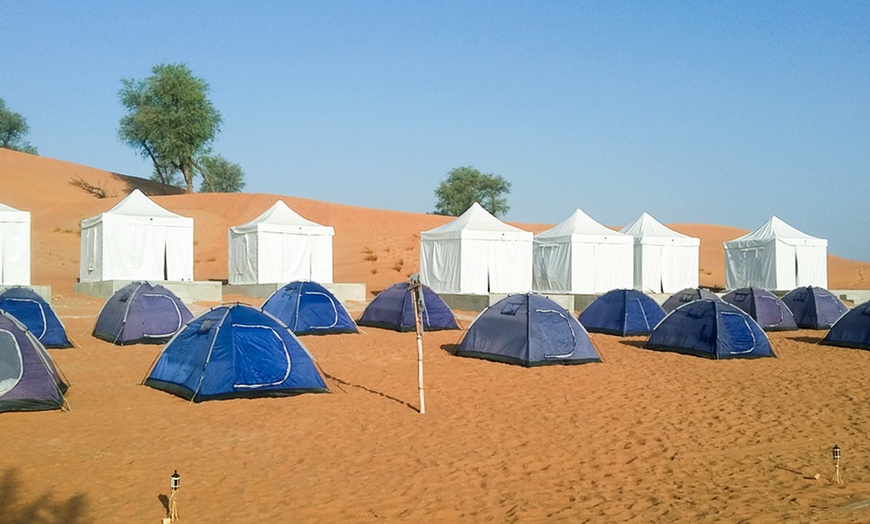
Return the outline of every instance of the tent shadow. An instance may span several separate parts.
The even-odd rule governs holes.
[[[442,344],[440,347],[444,352],[452,356],[456,356],[457,350],[458,352],[459,344]]]
[[[11,523],[32,523],[83,524],[91,521],[87,514],[87,498],[82,494],[77,494],[66,500],[56,500],[51,493],[45,492],[30,503],[19,499],[21,482],[17,469],[11,468],[4,471],[0,480],[0,521]]]
[[[641,340],[629,340],[623,339],[618,342],[621,344],[629,346],[636,348],[643,349],[647,341]]]
[[[374,394],[403,405],[413,410],[418,411],[418,408],[408,402],[379,391],[370,388],[359,384],[355,384],[344,380],[329,374],[322,370],[321,371],[325,377],[337,384],[360,389],[369,393]]]

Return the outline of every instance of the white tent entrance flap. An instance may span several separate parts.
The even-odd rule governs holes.
[[[420,281],[437,293],[469,294],[512,293],[528,292],[532,286],[532,248],[533,234],[501,222],[476,202],[465,213],[448,223],[420,234]]]
[[[31,259],[30,255],[31,243],[31,237],[30,233],[31,219],[29,212],[18,210],[0,203],[0,285],[30,285],[31,271]]]
[[[83,283],[108,280],[127,280],[186,281],[193,280],[193,219],[176,214],[163,208],[136,189],[110,210],[94,217],[82,220],[80,278]]]
[[[741,237],[724,243],[725,254],[726,288],[731,289],[753,286],[771,290],[789,290],[799,287],[810,286],[827,287],[827,240],[812,236],[796,229],[775,216],[756,230]]]
[[[333,283],[333,243],[334,229],[305,219],[279,200],[257,218],[245,224],[228,228],[228,267],[230,284],[246,284],[285,283],[295,281],[312,281],[320,283]]]

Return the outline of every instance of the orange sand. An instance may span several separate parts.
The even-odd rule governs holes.
[[[173,468],[183,476],[179,502],[181,522],[481,522],[740,522],[870,522],[870,471],[868,453],[870,352],[815,345],[824,332],[802,331],[770,335],[780,359],[721,362],[640,349],[643,339],[592,335],[606,363],[529,369],[448,355],[460,332],[438,332],[425,335],[427,414],[417,413],[415,336],[368,328],[365,334],[302,338],[326,372],[332,393],[289,398],[221,401],[191,405],[177,397],[138,385],[161,349],[153,346],[116,347],[89,336],[102,301],[70,292],[78,273],[78,221],[107,209],[125,195],[130,183],[102,170],[0,150],[1,202],[32,212],[33,283],[53,286],[53,304],[78,347],[50,352],[73,385],[68,393],[72,412],[0,413],[0,522],[160,522]],[[335,227],[335,277],[338,282],[365,282],[369,291],[377,291],[417,270],[418,232],[448,221],[446,217],[375,210],[283,197],[302,216]],[[226,278],[226,227],[250,220],[275,201],[275,195],[164,195],[154,199],[170,210],[196,218],[195,277],[200,280]],[[677,224],[674,229],[701,238],[701,285],[723,285],[723,242],[746,231],[720,226]],[[829,257],[830,288],[864,288],[869,264]],[[836,443],[843,449],[843,485],[831,485],[830,448]],[[100,200],[67,183],[76,175],[116,197]],[[196,314],[212,304],[193,304]],[[548,226],[521,225],[537,232]],[[467,325],[473,314],[459,313]]]

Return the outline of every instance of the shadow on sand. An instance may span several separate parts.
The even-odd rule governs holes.
[[[66,500],[56,500],[51,493],[45,492],[33,501],[25,501],[21,499],[20,489],[22,484],[20,475],[17,469],[11,468],[4,471],[0,480],[0,522],[12,524],[74,524],[90,522],[87,513],[87,498],[82,494],[75,495]]]
[[[345,391],[341,386],[342,385],[360,389],[369,393],[374,394],[403,405],[418,412],[418,408],[407,402],[379,391],[367,387],[362,385],[352,383],[329,374],[321,369],[321,371],[326,378],[334,382],[340,390]]]

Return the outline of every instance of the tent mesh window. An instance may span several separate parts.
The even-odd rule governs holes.
[[[0,331],[0,396],[11,390],[19,381],[22,375],[22,359],[19,347],[15,338],[12,334],[7,331]]]
[[[515,316],[517,312],[520,308],[522,304],[506,304],[501,311],[501,314],[504,315]]]
[[[208,334],[215,323],[215,319],[204,319],[197,329],[197,334]]]

